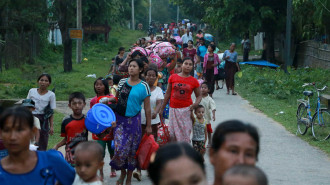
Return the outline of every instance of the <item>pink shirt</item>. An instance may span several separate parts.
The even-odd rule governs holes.
[[[203,69],[203,73],[206,73],[206,66],[208,62],[208,58],[209,54],[210,53],[205,54],[204,58]],[[221,62],[218,55],[217,54],[213,54],[214,58],[214,64],[220,64]],[[218,71],[217,66],[214,66],[214,75],[218,74]]]

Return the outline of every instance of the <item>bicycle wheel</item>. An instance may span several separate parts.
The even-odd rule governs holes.
[[[330,114],[328,111],[324,110],[320,110],[319,115],[316,112],[313,116],[312,123],[312,131],[313,135],[316,140],[324,140],[329,138],[330,132]]]
[[[307,123],[309,118],[308,119],[307,106],[306,108],[305,104],[301,103],[298,107],[297,114],[297,122],[298,132],[302,135],[303,135],[307,132],[308,126],[306,123]]]

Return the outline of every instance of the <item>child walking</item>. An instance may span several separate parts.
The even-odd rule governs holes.
[[[196,109],[195,107],[194,114],[192,112],[191,114],[191,118],[193,122],[193,131],[192,144],[194,149],[203,156],[203,160],[206,149],[205,150],[205,145],[207,138],[206,123],[207,123],[205,119],[204,118],[204,114],[205,110],[204,106],[200,105],[198,105]],[[196,117],[194,116],[195,113]]]
[[[58,150],[60,147],[65,145],[65,149],[66,153],[65,158],[67,162],[73,166],[75,166],[75,164],[73,158],[73,152],[75,149],[78,143],[89,140],[88,139],[88,133],[85,126],[85,116],[82,112],[86,104],[85,101],[85,97],[82,93],[78,92],[75,92],[69,95],[69,102],[68,106],[72,109],[72,113],[71,115],[64,118],[62,122],[61,129],[61,137],[65,137],[60,142],[53,147],[53,149]]]
[[[76,170],[77,175],[76,173],[75,179],[72,185],[103,185],[102,180],[97,174],[97,171],[103,168],[104,162],[103,157],[104,155],[102,146],[96,142],[92,141],[87,141],[89,142],[83,142],[79,144],[76,148],[75,155],[74,154],[76,166],[75,168]]]
[[[38,146],[40,135],[40,122],[38,118],[34,116],[33,115],[34,119],[34,128],[35,126],[38,130],[35,135],[36,136],[32,139],[31,143],[35,145],[36,146]],[[31,99],[26,99],[22,101],[22,106],[28,108],[32,113],[35,109],[35,102]]]
[[[207,131],[208,143],[207,147],[211,147],[211,135],[213,132],[211,125],[211,120],[215,121],[215,119],[216,105],[214,101],[209,95],[209,93],[210,89],[208,84],[206,83],[208,82],[203,82],[201,86],[202,99],[200,105],[203,105],[205,109],[205,118],[207,125]],[[211,117],[211,113],[212,115],[212,120]]]
[[[110,94],[109,89],[109,85],[107,81],[101,77],[99,77],[94,83],[94,90],[96,94],[96,96],[90,100],[90,108],[92,108],[98,101],[101,97],[106,96],[110,98],[112,98],[115,96],[111,95]],[[113,133],[112,131],[104,137],[103,138],[99,138],[97,135],[93,134],[92,135],[93,140],[96,140],[103,148],[103,152],[105,153],[106,146],[108,149],[108,151],[110,155],[110,158],[111,160],[114,155],[114,149],[111,148],[111,143],[113,139]],[[116,174],[116,171],[113,169],[111,169],[110,178],[118,176]],[[103,180],[104,176],[103,169],[103,165],[101,169],[100,167],[100,172],[101,180]],[[104,102],[102,103],[106,103],[108,102]]]

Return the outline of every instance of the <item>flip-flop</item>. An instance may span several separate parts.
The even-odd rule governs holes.
[[[139,181],[143,180],[141,178],[141,173],[137,172],[134,172],[133,175],[133,177],[137,179]]]

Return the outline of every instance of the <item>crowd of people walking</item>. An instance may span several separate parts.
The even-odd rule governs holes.
[[[85,116],[82,111],[86,105],[85,96],[79,92],[73,92],[68,98],[68,105],[72,110],[72,114],[64,119],[61,126],[61,135],[64,139],[52,147],[57,151],[60,146],[65,146],[65,158],[59,152],[52,150],[47,151],[48,135],[54,132],[52,111],[56,108],[56,103],[55,93],[47,89],[52,81],[50,74],[42,74],[37,78],[38,87],[30,90],[22,106],[10,108],[4,111],[0,118],[0,131],[3,145],[7,152],[0,162],[0,184],[56,184],[102,184],[106,175],[103,171],[105,152],[107,147],[110,155],[111,178],[117,177],[117,171],[121,171],[116,185],[131,185],[133,177],[141,182],[141,169],[136,156],[142,136],[152,134],[157,142],[160,134],[159,126],[168,123],[161,130],[168,129],[170,136],[168,143],[162,146],[150,160],[148,171],[149,176],[154,185],[187,184],[207,184],[204,161],[204,155],[208,149],[210,161],[214,168],[214,185],[241,184],[241,180],[250,185],[267,185],[267,179],[265,175],[255,164],[258,158],[259,148],[259,135],[256,128],[250,124],[235,120],[226,121],[218,125],[213,133],[211,121],[216,121],[215,113],[217,109],[213,99],[214,91],[220,89],[217,80],[225,80],[228,94],[236,95],[234,88],[234,76],[239,69],[235,44],[231,44],[229,49],[224,51],[223,56],[214,43],[206,43],[202,32],[198,30],[195,43],[191,31],[192,25],[187,29],[181,29],[185,33],[180,37],[179,29],[174,25],[170,32],[164,31],[162,36],[156,36],[152,32],[149,39],[141,38],[127,51],[122,47],[118,49],[118,55],[113,58],[111,68],[107,76],[97,78],[93,85],[95,96],[90,102],[91,109],[99,103],[107,104],[115,112],[116,122],[112,122],[112,126],[98,134],[93,134],[92,141],[88,141],[88,131],[85,126]],[[39,146],[38,151],[30,151],[31,145]]]

